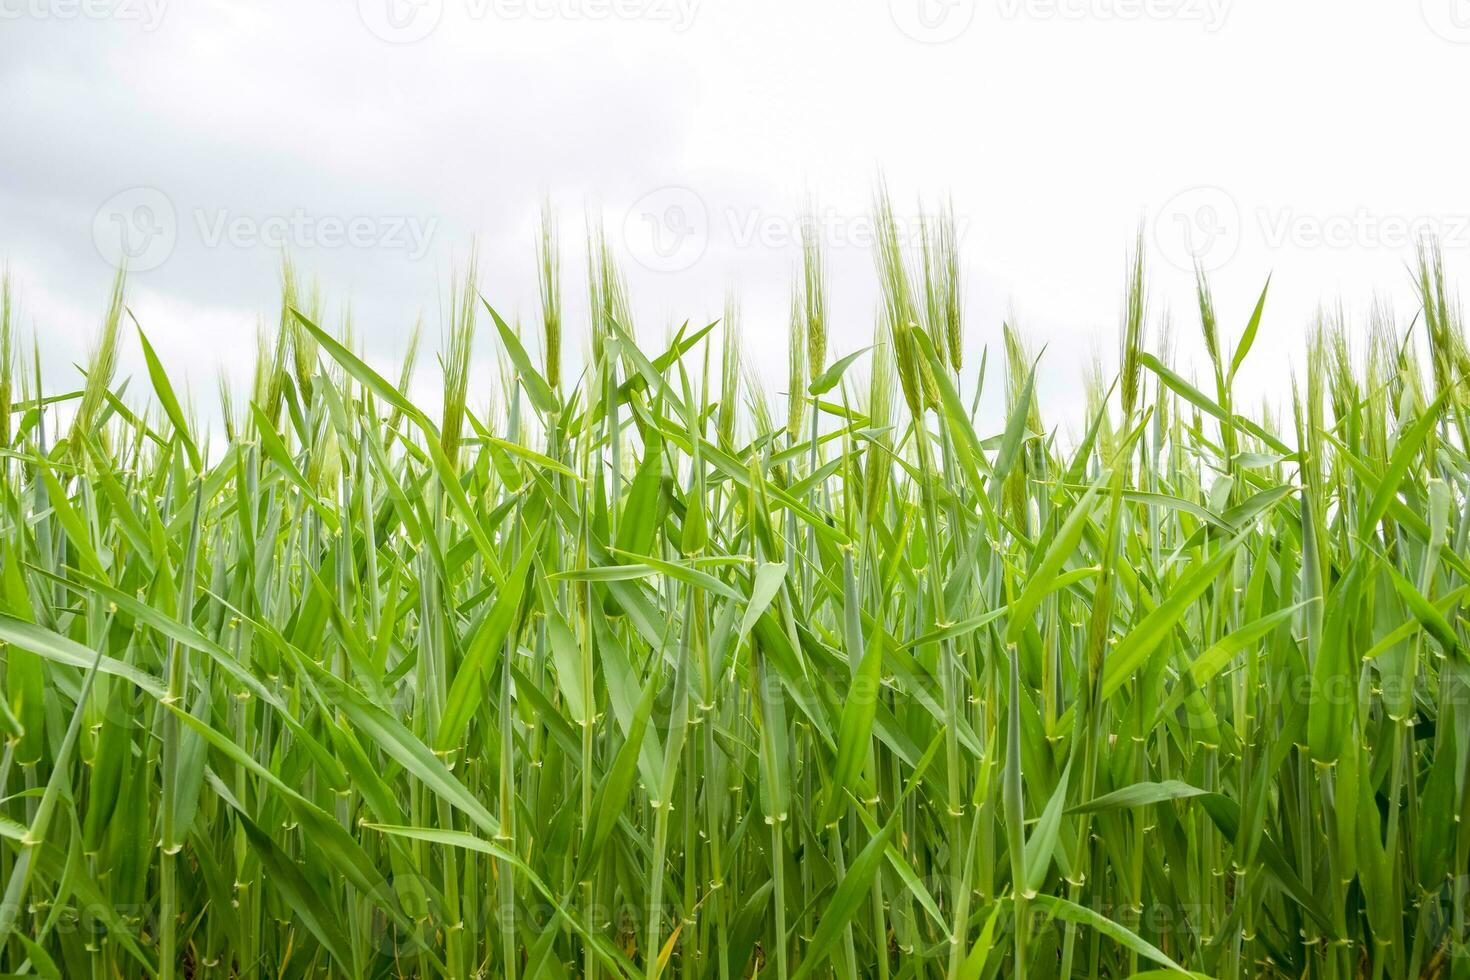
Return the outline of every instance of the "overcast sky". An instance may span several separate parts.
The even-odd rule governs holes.
[[[779,388],[798,214],[811,201],[829,254],[834,352],[868,343],[876,306],[869,205],[882,173],[902,218],[951,197],[960,223],[969,347],[996,346],[1008,317],[1045,353],[1041,386],[1050,411],[1075,411],[1083,366],[1097,353],[1113,363],[1127,252],[1140,225],[1148,245],[1152,324],[1171,312],[1187,359],[1197,333],[1189,269],[1191,250],[1211,269],[1222,324],[1237,336],[1268,273],[1275,278],[1248,385],[1265,394],[1280,391],[1318,307],[1341,305],[1359,319],[1376,296],[1392,300],[1405,326],[1413,312],[1408,267],[1416,228],[1437,232],[1457,282],[1470,270],[1470,141],[1462,107],[1470,81],[1470,4],[1463,0],[553,0],[0,0],[0,256],[12,266],[26,330],[38,333],[51,389],[71,384],[100,321],[114,264],[129,251],[131,307],[172,370],[186,379],[207,416],[217,370],[244,376],[259,320],[276,316],[282,248],[322,287],[334,323],[348,306],[369,359],[392,366],[417,315],[437,341],[449,278],[478,240],[483,291],[504,312],[534,316],[536,212],[547,197],[560,212],[569,310],[584,327],[584,227],[600,215],[632,286],[638,333],[654,341],[681,321],[714,319],[729,288],[740,295],[751,356]],[[132,342],[123,369],[138,373]]]

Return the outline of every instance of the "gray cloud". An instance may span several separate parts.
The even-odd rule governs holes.
[[[422,40],[392,44],[360,4],[171,0],[153,20],[131,15],[145,0],[0,0],[0,254],[9,259],[52,377],[69,373],[96,328],[111,271],[96,229],[142,234],[172,210],[173,243],[133,264],[132,307],[175,367],[207,396],[215,368],[242,371],[258,319],[274,317],[282,250],[323,286],[334,322],[349,303],[363,347],[389,364],[421,311],[432,342],[450,274],[478,240],[484,288],[508,314],[535,310],[534,221],[544,196],[560,209],[570,312],[581,311],[583,227],[600,214],[624,259],[643,333],[718,315],[727,288],[739,289],[753,359],[779,379],[797,214],[811,200],[826,221],[835,351],[868,343],[876,296],[870,252],[860,234],[878,173],[885,173],[902,212],[951,194],[963,224],[971,344],[993,344],[1012,309],[1047,359],[1041,389],[1053,404],[1075,410],[1082,364],[1114,346],[1125,253],[1141,220],[1152,250],[1154,321],[1171,310],[1191,356],[1190,279],[1164,232],[1202,217],[1170,201],[1228,201],[1236,238],[1215,276],[1221,316],[1237,332],[1268,271],[1277,273],[1256,372],[1263,392],[1279,384],[1317,304],[1342,297],[1358,310],[1379,290],[1406,304],[1405,249],[1352,238],[1328,245],[1268,234],[1289,205],[1294,228],[1332,227],[1366,207],[1376,222],[1465,212],[1459,169],[1469,142],[1423,94],[1455,83],[1464,52],[1413,10],[1339,10],[1328,25],[1308,12],[1231,6],[1209,32],[1158,2],[1141,18],[1051,15],[1051,5],[962,1],[928,10],[897,0],[856,7],[842,2],[584,0],[416,0],[437,17]],[[622,234],[628,223],[688,214],[662,206],[687,190],[703,216],[702,239],[670,264]],[[1327,28],[1336,40],[1375,51],[1373,72],[1355,73],[1315,41]],[[1437,132],[1441,152],[1421,154],[1417,133]],[[138,187],[162,197],[124,197],[120,216],[103,206]],[[1452,271],[1466,268],[1464,248],[1449,250]]]

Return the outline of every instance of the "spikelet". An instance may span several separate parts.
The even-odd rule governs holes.
[[[280,317],[275,334],[269,333],[263,321],[257,325],[257,346],[252,391],[255,402],[272,425],[278,423],[288,381],[288,367],[294,318],[291,311],[296,300],[290,286],[283,286]]]
[[[94,431],[94,425],[106,401],[116,369],[122,319],[125,311],[125,273],[120,269],[114,277],[107,313],[97,340],[89,359],[83,395],[74,419],[69,440],[75,442],[82,432],[91,433],[105,445],[105,433]]]
[[[0,448],[9,448],[11,443],[11,415],[13,400],[13,373],[16,367],[13,334],[13,313],[12,284],[9,266],[0,273]]]
[[[1446,284],[1441,245],[1436,241],[1426,239],[1420,243],[1418,254],[1418,282],[1427,336],[1429,340],[1431,366],[1438,392],[1453,387],[1459,387],[1463,393],[1470,390],[1470,352],[1464,335],[1462,319],[1458,305],[1451,300]]]
[[[1398,386],[1398,340],[1388,304],[1382,297],[1376,297],[1371,310],[1366,365],[1365,391],[1367,399],[1364,416],[1363,444],[1372,458],[1387,458],[1387,422],[1390,417],[1389,409],[1391,394]]]
[[[470,360],[475,330],[478,299],[476,250],[472,247],[462,282],[451,284],[450,317],[441,364],[443,376],[443,406],[441,424],[441,445],[448,459],[455,460],[462,442]]]
[[[891,203],[886,190],[881,190],[875,206],[877,225],[876,258],[883,304],[882,314],[888,340],[892,344],[898,375],[907,405],[915,419],[920,416],[925,405],[937,400],[937,390],[908,331],[919,327],[917,322],[919,315],[911,290],[896,221],[893,214]]]
[[[309,294],[302,296],[292,263],[283,259],[283,290],[282,333],[287,345],[289,363],[304,404],[311,404],[312,380],[316,373],[318,362],[318,346],[316,340],[297,319],[291,311],[297,309],[314,322],[319,323],[322,303],[320,289],[314,284]]]
[[[826,283],[819,231],[815,217],[809,213],[802,223],[803,274],[802,295],[804,310],[808,371],[809,377],[816,378],[825,368],[827,337],[826,308]]]
[[[1331,313],[1318,311],[1318,328],[1322,335],[1323,353],[1328,373],[1328,393],[1334,421],[1341,422],[1356,414],[1360,398],[1360,392],[1353,367],[1347,334],[1346,314],[1340,304]]]
[[[726,295],[722,320],[721,382],[716,427],[720,446],[728,451],[734,448],[735,428],[738,410],[741,367],[739,320],[740,315],[738,298],[731,292]]]
[[[1173,392],[1161,383],[1156,383],[1154,388],[1155,396],[1151,403],[1155,410],[1155,431],[1159,434],[1158,449],[1162,450],[1164,442],[1172,437],[1172,411],[1174,403]],[[1160,319],[1158,350],[1159,360],[1168,367],[1172,368],[1176,349],[1176,340],[1174,322],[1170,311],[1166,308]]]
[[[560,286],[560,269],[559,242],[555,220],[549,201],[545,201],[542,206],[538,244],[539,293],[542,311],[546,381],[555,390],[560,388],[563,325]]]
[[[885,503],[892,463],[894,392],[896,368],[893,343],[885,335],[886,326],[881,319],[875,325],[872,361],[867,404],[869,427],[874,434],[866,455],[863,488],[865,514],[870,525],[880,521]]]
[[[1145,326],[1146,306],[1144,244],[1143,230],[1139,228],[1134,251],[1129,262],[1125,312],[1122,328],[1121,395],[1125,417],[1131,418],[1137,403],[1141,365],[1140,357],[1145,343]]]
[[[224,370],[219,370],[216,375],[217,391],[221,420],[224,430],[226,444],[233,444],[237,439],[237,427],[234,411],[234,400],[228,375]]]
[[[1200,327],[1204,344],[1217,378],[1221,378],[1221,352],[1217,319],[1214,307],[1212,295],[1204,269],[1197,266],[1195,272],[1196,297],[1200,318]]]
[[[934,348],[941,358],[947,358],[950,369],[956,373],[961,369],[963,346],[957,236],[952,202],[948,202],[933,221],[927,218],[921,219],[922,255],[925,279],[926,326]]]
[[[1039,412],[1033,390],[1028,390],[1026,382],[1031,373],[1032,357],[1018,333],[1009,322],[1002,325],[1006,359],[1006,415],[1010,418],[1018,409],[1025,414],[1027,427],[1031,432],[1039,432],[1041,426]],[[1027,485],[1031,470],[1029,455],[1021,452],[1016,464],[1006,476],[1003,491],[1003,498],[1013,520],[1019,523],[1025,520]],[[1020,404],[1023,398],[1027,398],[1027,404]]]
[[[603,227],[598,222],[590,228],[588,234],[588,268],[589,302],[592,324],[592,349],[594,362],[601,359],[605,340],[612,336],[612,327],[614,323],[632,335],[633,327],[625,284],[611,252]]]
[[[793,290],[791,303],[788,360],[788,406],[787,429],[789,438],[795,440],[801,436],[806,403],[807,373],[807,324],[803,302],[800,290]]]
[[[1095,419],[1099,420],[1094,451],[1095,456],[1102,460],[1112,459],[1115,449],[1113,420],[1106,404],[1108,388],[1105,378],[1102,358],[1095,350],[1085,372],[1083,383],[1088,424]]]
[[[741,366],[745,376],[743,387],[746,393],[746,408],[749,413],[750,424],[755,432],[765,437],[769,434],[774,434],[776,430],[775,422],[766,387],[749,363]]]

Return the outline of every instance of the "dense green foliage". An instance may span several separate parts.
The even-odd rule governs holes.
[[[1004,411],[984,418],[963,342],[953,224],[941,215],[909,256],[880,205],[882,308],[872,349],[831,351],[820,249],[809,242],[793,308],[790,394],[780,419],[742,369],[734,321],[679,329],[666,349],[637,346],[614,264],[594,241],[587,363],[561,364],[563,311],[554,233],[542,236],[542,323],[521,339],[463,277],[445,331],[442,410],[431,416],[407,398],[414,354],[388,379],[355,355],[350,331],[323,330],[288,274],[280,329],[264,341],[248,398],[220,389],[223,422],[205,434],[126,312],[121,278],[81,389],[56,388],[16,346],[7,286],[0,360],[0,619],[5,743],[0,768],[0,971],[46,977],[898,977],[1109,976],[1180,970],[1227,977],[1466,976],[1470,656],[1467,651],[1470,357],[1434,251],[1424,253],[1417,315],[1353,331],[1329,320],[1315,333],[1283,426],[1232,403],[1267,297],[1243,329],[1218,326],[1203,278],[1198,302],[1211,379],[1198,388],[1150,349],[1141,254],[1129,269],[1116,380],[1090,382],[1088,419],[1069,443],[1046,428],[1033,393],[1033,362],[1008,330],[1001,369]],[[467,405],[475,334],[500,350],[496,405]],[[120,344],[141,343],[149,376],[130,385],[114,376]]]

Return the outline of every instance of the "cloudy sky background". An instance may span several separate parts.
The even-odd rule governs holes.
[[[51,390],[72,386],[101,319],[114,263],[131,248],[130,305],[172,371],[192,388],[201,416],[212,417],[216,371],[246,377],[259,321],[277,315],[282,241],[304,274],[319,281],[334,325],[348,307],[369,360],[392,367],[417,316],[437,342],[449,280],[477,240],[483,291],[504,313],[537,313],[534,245],[540,201],[549,199],[560,213],[567,305],[577,332],[585,327],[584,227],[601,217],[630,282],[639,334],[655,342],[680,322],[718,317],[727,289],[739,293],[748,352],[775,391],[781,387],[798,215],[813,201],[829,257],[834,352],[869,343],[876,301],[869,210],[880,173],[902,217],[951,198],[961,227],[970,365],[1010,317],[1045,355],[1040,385],[1054,423],[1076,427],[1083,367],[1097,354],[1113,364],[1126,257],[1139,227],[1146,238],[1153,331],[1171,314],[1186,364],[1197,356],[1190,249],[1210,268],[1224,329],[1237,336],[1268,273],[1273,287],[1246,389],[1278,397],[1319,307],[1341,305],[1360,326],[1375,296],[1391,301],[1405,327],[1412,315],[1413,230],[1435,230],[1457,283],[1470,271],[1470,139],[1461,108],[1470,77],[1470,2],[1442,0],[578,0],[0,0],[0,253],[16,280],[24,333],[36,332]],[[477,389],[495,387],[488,330],[481,333]],[[122,371],[141,375],[135,343],[129,343]]]

